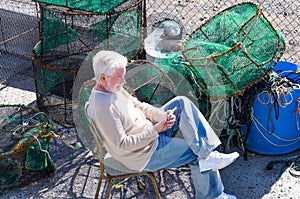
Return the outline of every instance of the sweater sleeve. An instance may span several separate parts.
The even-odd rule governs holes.
[[[145,115],[148,119],[154,122],[158,122],[161,121],[165,114],[165,112],[160,108],[155,107],[147,103],[141,102],[135,97],[131,96],[133,102],[135,106],[141,110]]]
[[[104,139],[105,139],[107,143],[110,143],[110,148],[117,147],[118,150],[129,151],[143,150],[152,142],[157,139],[158,135],[157,131],[154,128],[151,122],[144,123],[138,122],[134,123],[126,129],[124,129],[124,121],[128,117],[124,118],[124,117],[115,106],[112,105],[108,106],[96,106],[96,111],[95,109],[96,114],[95,121],[99,126],[104,135]]]

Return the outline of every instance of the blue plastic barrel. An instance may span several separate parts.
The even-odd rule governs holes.
[[[291,73],[292,72],[296,72],[298,68],[298,66],[294,63],[289,62],[285,61],[280,61],[274,66],[273,70],[280,75],[280,76],[285,77]]]
[[[246,125],[242,127],[242,133],[244,136],[248,133],[245,146],[248,150],[261,154],[270,155],[274,155],[285,154],[293,151],[300,148],[300,89],[295,89],[297,90],[292,90],[284,96],[281,96],[278,100],[278,105],[276,109],[276,103],[274,103],[274,98],[270,94],[266,93],[262,93],[258,94],[253,106],[253,118],[250,125],[250,130],[251,131],[247,132],[247,127]]]

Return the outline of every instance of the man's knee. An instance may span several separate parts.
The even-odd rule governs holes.
[[[179,101],[180,101],[181,104],[190,103],[191,103],[190,99],[185,96],[176,96],[175,98]]]
[[[184,96],[178,96],[174,97],[171,101],[170,100],[168,104],[172,104],[176,106],[178,107],[176,108],[184,109],[185,106],[186,108],[186,106],[191,104],[192,103],[190,99]]]

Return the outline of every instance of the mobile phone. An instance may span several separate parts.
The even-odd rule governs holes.
[[[173,114],[177,109],[177,107],[174,107],[174,108],[169,111],[171,112],[167,115],[167,119],[169,119],[172,113]]]

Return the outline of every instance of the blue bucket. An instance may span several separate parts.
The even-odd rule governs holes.
[[[247,132],[247,126],[246,125],[241,128],[242,133],[246,138],[246,143],[245,147],[249,150],[260,154],[271,155],[276,155],[285,154],[293,151],[300,148],[300,88],[295,90],[291,90],[287,95],[283,96],[278,100],[279,104],[276,108],[273,98],[267,93],[261,93],[257,95],[256,100],[253,106],[253,118],[251,122],[249,132]]]
[[[285,77],[291,73],[292,72],[296,72],[298,68],[299,67],[295,64],[290,62],[284,61],[280,61],[274,66],[273,70],[279,75],[283,77]]]
[[[300,84],[300,72],[296,71],[298,70],[298,66],[295,64],[290,62],[280,61],[279,61],[275,67],[273,69],[279,76],[284,77],[285,77],[290,81],[294,83]]]

